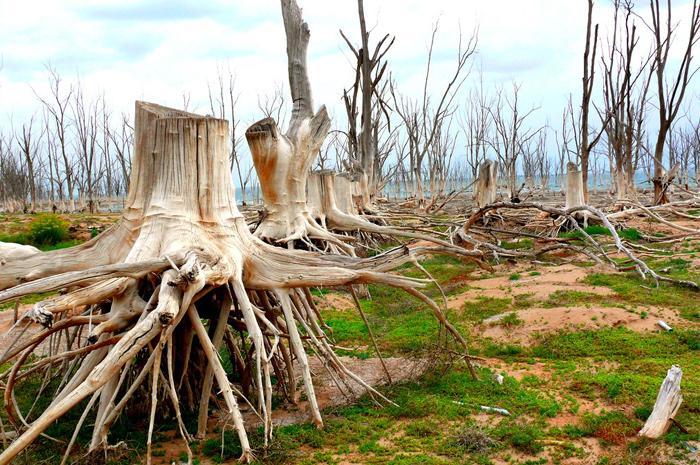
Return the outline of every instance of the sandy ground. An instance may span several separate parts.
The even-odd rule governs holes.
[[[661,319],[672,326],[684,320],[673,311],[660,309],[649,313],[646,317],[642,317],[640,313],[617,307],[573,306],[574,307],[532,308],[515,312],[522,323],[512,327],[504,327],[497,323],[480,325],[481,335],[502,342],[515,342],[525,345],[530,344],[538,335],[566,330],[573,331],[589,329],[598,329],[606,327],[625,327],[636,332],[655,331],[662,331],[657,322]]]
[[[518,281],[512,281],[509,274],[469,282],[470,289],[463,293],[449,298],[447,306],[451,309],[459,309],[467,301],[474,300],[480,297],[490,297],[495,298],[514,297],[520,295],[531,295],[533,299],[543,300],[556,291],[574,291],[589,292],[601,295],[613,295],[612,291],[608,287],[591,286],[582,282],[585,276],[598,268],[583,268],[568,264],[558,266],[538,267],[537,271],[540,275],[530,276],[524,267],[513,267],[509,272],[522,274]]]

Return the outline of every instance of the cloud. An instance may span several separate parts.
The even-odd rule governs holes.
[[[73,6],[74,11],[79,17],[90,20],[111,21],[153,21],[164,22],[176,20],[189,20],[203,17],[218,16],[229,16],[233,10],[230,4],[220,1],[182,0],[141,0],[139,1],[124,1],[91,3],[87,4],[76,2]]]
[[[0,55],[5,66],[0,72],[0,100],[4,113],[30,114],[39,108],[30,88],[46,91],[44,64],[51,62],[68,81],[79,73],[82,83],[94,92],[104,91],[115,112],[131,112],[136,99],[145,98],[173,106],[181,106],[183,91],[192,94],[192,106],[207,111],[207,82],[215,81],[217,68],[229,68],[236,75],[238,90],[241,94],[239,115],[248,122],[258,118],[257,98],[281,85],[286,89],[287,70],[284,37],[279,0],[100,0],[0,0]],[[422,0],[365,0],[367,22],[374,42],[388,32],[397,38],[388,56],[392,73],[402,93],[415,96],[421,93],[429,42],[434,24],[438,21],[430,88],[439,92],[452,72],[461,31],[463,39],[478,28],[479,39],[474,71],[481,67],[487,85],[520,82],[523,106],[541,106],[541,119],[558,120],[570,93],[579,91],[582,47],[585,30],[585,2],[554,0],[494,0],[486,1]],[[311,30],[308,62],[316,105],[325,103],[339,119],[345,113],[339,97],[351,82],[353,61],[338,31],[342,29],[356,45],[360,41],[355,1],[298,0]],[[601,37],[607,34],[609,9],[605,2],[596,2],[595,18],[601,22]],[[470,78],[467,88],[476,82]],[[675,17],[682,18],[681,9]]]

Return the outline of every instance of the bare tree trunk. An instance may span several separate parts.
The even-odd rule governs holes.
[[[582,171],[578,169],[575,163],[569,162],[567,166],[566,201],[566,209],[586,205],[586,204],[583,192],[583,180]]]
[[[36,157],[38,148],[37,147],[38,142],[36,136],[33,132],[33,127],[34,117],[32,116],[28,124],[22,126],[21,138],[19,138],[19,143],[23,158],[26,165],[28,178],[30,199],[30,213],[36,212],[37,202],[37,178],[35,168]]]
[[[497,189],[497,177],[498,167],[496,162],[492,160],[488,160],[480,165],[475,187],[475,196],[477,207],[480,208],[490,204],[496,201]]]
[[[268,117],[253,125],[245,132],[262,191],[265,210],[265,216],[255,231],[257,237],[270,241],[287,243],[293,247],[293,241],[311,239],[326,240],[347,251],[352,250],[342,240],[317,225],[313,219],[307,204],[306,189],[308,173],[330,127],[330,121],[324,105],[314,114],[306,61],[307,49],[310,35],[308,26],[303,20],[300,9],[294,0],[282,0],[281,5],[287,40],[287,48],[289,79],[293,103],[292,116],[286,134],[281,134],[274,119]]]
[[[601,129],[598,135],[589,143],[589,125],[590,103],[594,84],[596,53],[598,41],[598,23],[594,28],[593,37],[591,37],[592,27],[593,0],[588,0],[588,6],[585,49],[583,57],[582,99],[581,110],[580,154],[584,199],[588,202],[588,177],[590,153],[602,135],[603,129]]]
[[[667,189],[673,180],[671,173],[675,174],[675,169],[671,169],[668,173],[664,170],[663,161],[663,154],[668,133],[679,111],[689,83],[696,70],[691,69],[693,54],[693,49],[697,42],[700,34],[700,5],[694,0],[690,17],[688,40],[676,74],[669,79],[666,73],[670,48],[673,38],[675,26],[672,20],[671,0],[666,1],[666,21],[663,20],[659,0],[650,0],[652,19],[651,27],[655,44],[654,59],[653,63],[657,79],[657,89],[659,125],[653,156],[654,170],[653,182],[654,186],[654,204],[668,203]]]

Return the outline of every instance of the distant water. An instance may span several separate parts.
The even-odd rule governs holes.
[[[610,173],[603,173],[593,178],[590,174],[588,181],[589,189],[596,190],[603,190],[610,189],[612,184],[612,178]],[[473,179],[463,179],[451,179],[447,181],[445,191],[449,192],[462,190],[473,191]],[[385,197],[392,198],[404,198],[408,196],[410,192],[406,192],[402,183],[393,182],[386,185],[383,191]],[[653,187],[651,182],[643,170],[638,170],[635,174],[634,184],[637,188],[646,189]],[[561,190],[565,187],[565,175],[562,180],[557,176],[550,176],[547,188],[554,191]],[[520,186],[525,182],[525,178],[522,174],[517,177],[516,185]],[[426,196],[430,197],[429,184],[425,182],[424,190]],[[534,181],[536,187],[541,187],[540,181],[537,177]],[[499,188],[503,185],[499,181]],[[592,184],[595,180],[595,186]]]

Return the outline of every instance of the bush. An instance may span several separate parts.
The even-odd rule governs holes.
[[[38,215],[31,223],[29,227],[30,231],[29,235],[33,244],[38,245],[54,245],[67,239],[68,237],[68,224],[57,215],[49,214]]]

